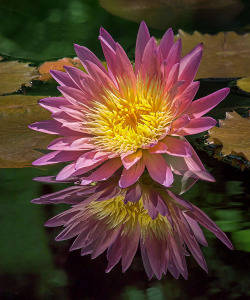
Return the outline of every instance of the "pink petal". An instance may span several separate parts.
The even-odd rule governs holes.
[[[195,82],[192,82],[181,94],[177,94],[176,98],[173,101],[177,112],[177,116],[184,112],[186,115],[186,113],[185,109],[189,106],[196,94],[199,88],[200,84],[199,80]]]
[[[227,96],[230,91],[230,88],[224,88],[222,89],[217,91],[205,97],[199,99],[192,102],[185,112],[186,113],[192,118],[199,118],[201,117],[208,112],[217,105]]]
[[[107,42],[113,49],[114,51],[116,48],[116,44],[114,40],[108,32],[102,27],[100,29],[100,36],[107,41]]]
[[[190,144],[190,147],[192,151],[192,156],[190,157],[180,157],[169,155],[165,155],[164,153],[164,158],[167,162],[175,174],[183,176],[196,178],[210,181],[214,181],[214,179],[212,175],[206,172],[206,171],[198,156]],[[184,137],[180,138],[185,141],[187,141]],[[186,179],[188,178],[184,178],[184,182]],[[193,182],[192,180],[191,184],[192,186]]]
[[[201,43],[199,44],[193,49],[182,58],[180,62],[180,72],[181,74],[183,70],[186,66],[192,57],[198,52],[202,51],[203,49],[203,44]]]
[[[217,122],[216,120],[210,117],[200,117],[202,118],[192,119],[190,121],[186,127],[185,127],[177,133],[179,136],[183,136],[187,135],[196,134],[207,130],[215,126]]]
[[[134,90],[136,87],[136,80],[133,68],[131,63],[127,55],[122,47],[117,43],[116,44],[116,55],[117,71],[120,76],[131,80]]]
[[[170,50],[166,60],[166,67],[165,74],[166,78],[167,78],[170,72],[174,65],[180,62],[182,47],[181,39],[179,39],[172,47]],[[180,79],[181,81],[184,79]]]
[[[154,37],[151,37],[146,46],[144,50],[143,57],[142,56],[141,71],[142,76],[144,79],[146,75],[150,78],[152,78],[154,75],[155,74],[160,72],[160,61],[156,51],[157,47],[157,45]]]
[[[87,142],[91,141],[90,140],[90,138],[79,138],[79,136],[71,136],[69,137],[59,138],[50,143],[48,147],[49,150],[65,150],[69,151],[84,150],[91,149],[95,147]]]
[[[79,88],[84,91],[86,90],[82,84],[82,80],[81,82],[80,78],[89,78],[89,75],[81,70],[80,70],[77,68],[76,67],[64,66],[64,68],[74,82],[77,86]]]
[[[103,162],[107,160],[109,155],[108,153],[102,152],[99,153],[95,151],[90,151],[81,155],[78,159],[75,166],[76,170],[91,166],[92,165],[96,164],[97,162],[101,161]]]
[[[161,154],[151,154],[147,151],[145,151],[143,155],[146,166],[149,173],[152,178],[159,183],[167,187],[169,187],[173,182],[173,175],[168,165],[165,160],[162,156]]]
[[[190,84],[193,81],[197,71],[202,57],[202,51],[200,51],[196,53],[195,54],[188,62],[182,72],[180,72],[179,79],[185,81],[185,84],[181,87],[180,92],[184,91]]]
[[[103,164],[104,161],[106,161],[106,159],[101,159],[94,162],[95,163],[91,163],[87,166],[84,166],[76,170],[76,163],[74,166],[74,172],[70,175],[73,176],[77,176],[82,175],[90,171],[91,171],[102,164]],[[87,184],[86,181],[85,184]]]
[[[121,230],[116,238],[114,242],[109,248],[107,252],[108,265],[105,271],[106,273],[110,272],[113,267],[117,264],[122,256],[122,252],[125,242],[125,236],[120,234],[122,230]]]
[[[95,147],[93,146],[95,145],[91,144],[91,140],[88,136],[86,137],[79,138],[79,135],[78,138],[73,141],[70,146],[70,149],[91,149]],[[86,140],[89,139],[89,141]],[[84,136],[83,134],[82,136]]]
[[[105,72],[106,72],[106,70],[99,59],[95,56],[95,54],[90,51],[90,50],[85,47],[80,46],[76,44],[73,46],[75,47],[75,51],[82,64],[87,71],[88,71],[88,65],[86,64],[86,60],[93,62],[95,64],[101,69]]]
[[[99,234],[98,238],[93,248],[91,258],[93,259],[100,255],[102,253],[109,247],[113,244],[117,236],[117,230],[112,229],[107,232],[104,232],[104,229],[102,228],[103,233],[101,234]]]
[[[138,33],[136,42],[135,57],[135,74],[137,75],[141,67],[142,59],[145,47],[148,42],[150,38],[150,35],[147,27],[144,21],[142,21],[140,25]]]
[[[172,102],[174,99],[179,93],[179,91],[181,88],[185,83],[184,81],[177,81],[171,88],[168,92],[169,101]],[[176,108],[175,109],[176,111]]]
[[[208,272],[207,267],[207,265],[203,255],[197,242],[195,238],[193,236],[193,238],[189,236],[183,231],[182,232],[184,239],[185,242],[190,251],[194,257],[195,259],[202,268],[207,272]]]
[[[64,105],[68,105],[70,103],[63,97],[50,97],[48,98],[40,99],[39,101],[39,105],[52,112],[52,113],[57,112],[61,110],[60,106]]]
[[[130,154],[131,153],[126,153],[121,155],[121,159],[124,167],[127,169],[129,169],[130,168],[140,160],[142,156],[142,152],[140,148],[139,150],[135,152]]]
[[[145,241],[145,245],[146,247],[149,260],[151,266],[153,271],[158,279],[160,280],[162,276],[163,270],[163,266],[164,248],[165,248],[163,244],[160,240],[156,239],[152,240],[148,238],[146,238]]]
[[[170,71],[168,76],[167,79],[165,89],[167,91],[171,88],[178,79],[179,73],[179,63],[178,63],[174,65]]]
[[[133,233],[130,234],[132,235],[127,236],[127,238],[122,250],[122,271],[125,272],[129,267],[135,255],[138,248],[138,245],[140,237],[140,229],[139,222],[136,227],[133,229]]]
[[[82,122],[85,120],[85,113],[84,109],[78,107],[72,106],[74,105],[70,105],[72,104],[64,106],[62,104],[61,108],[63,111],[65,113],[70,116],[75,120],[79,120],[77,121]],[[57,113],[59,114],[63,112],[58,111],[60,112],[53,113],[52,117],[53,115],[54,117]]]
[[[142,190],[139,184],[135,184],[137,185],[131,187],[127,190],[126,195],[123,201],[124,201],[124,204],[127,204],[129,202],[136,202],[140,200],[142,195]]]
[[[180,196],[175,194],[169,190],[167,192],[171,199],[169,200],[172,201],[173,201],[173,199],[178,203],[183,206],[189,210],[193,211],[193,207],[189,202],[185,200],[181,197]]]
[[[102,166],[95,171],[89,176],[84,178],[81,183],[82,185],[89,184],[89,183],[99,181],[108,179],[112,174],[122,166],[122,163],[120,158],[113,158],[104,163]]]
[[[61,226],[68,222],[71,218],[75,216],[78,213],[74,210],[72,209],[68,209],[70,210],[65,211],[62,213],[48,220],[45,224],[45,226],[50,227],[54,227]]]
[[[191,156],[192,154],[192,152],[190,144],[187,142],[173,137],[167,136],[161,141],[166,144],[167,148],[165,152],[171,155],[178,156],[185,156],[183,157]]]
[[[60,181],[70,177],[76,170],[75,169],[75,162],[72,162],[72,163],[66,166],[57,174],[56,179],[56,180]],[[70,153],[69,151],[68,153]]]
[[[204,246],[208,246],[208,244],[202,230],[201,229],[196,221],[192,218],[185,214],[185,211],[184,213],[185,217],[189,224],[198,242]]]
[[[62,86],[68,86],[73,88],[77,88],[77,85],[73,82],[71,78],[67,73],[60,71],[54,70],[50,70],[50,73],[55,80]]]
[[[109,85],[114,86],[113,82],[112,81],[109,77],[106,72],[104,72],[95,64],[89,61],[86,61],[87,64],[88,62],[89,68],[89,73],[94,80],[96,85],[97,82],[100,86],[104,86],[108,87],[111,86]]]
[[[72,161],[78,158],[82,153],[81,151],[74,151],[70,152],[66,151],[54,151],[52,152],[47,154],[39,158],[32,163],[33,165],[37,165],[37,166],[41,165],[45,165],[63,162]]]
[[[153,277],[154,273],[152,269],[151,265],[149,261],[147,250],[144,243],[142,239],[140,240],[141,252],[142,258],[144,267],[148,277],[149,277],[150,280]]]
[[[127,170],[124,168],[119,182],[119,186],[122,188],[126,188],[130,186],[136,182],[139,179],[143,172],[145,168],[145,164],[142,159],[137,162],[137,163]]]
[[[210,231],[224,243],[229,249],[233,250],[233,246],[232,244],[224,232],[222,232],[218,226],[201,210],[197,207],[193,205],[194,210],[193,215],[192,217],[203,226],[209,230]],[[190,215],[189,213],[186,214]]]
[[[63,128],[64,127],[74,131],[70,133],[72,134],[63,134],[66,135],[73,135],[75,136],[79,134],[79,135],[84,136],[89,132],[83,127],[82,122],[77,121],[75,120],[69,115],[64,112],[59,114],[57,113],[53,114],[52,116],[55,120],[60,122]]]
[[[104,232],[103,236],[100,238],[99,239],[95,245],[95,246],[92,253],[91,258],[93,259],[95,258],[105,251],[107,247],[111,247],[109,246],[113,243],[117,236],[118,232],[118,230],[114,230],[113,227],[110,231],[106,232]]]
[[[150,187],[149,188],[149,189],[144,191],[142,199],[144,208],[144,209],[148,211],[149,216],[154,220],[158,215],[159,211],[159,208],[161,211],[161,205],[159,205],[159,201],[161,201],[161,198],[154,188]]]
[[[156,207],[160,215],[165,216],[167,216],[169,221],[170,218],[171,222],[170,220],[171,225],[173,225],[173,221],[168,207],[164,198],[159,194],[157,194],[157,202]]]
[[[158,153],[166,153],[167,148],[168,148],[166,144],[163,142],[158,142],[155,146],[148,148],[149,153],[153,153],[151,154]]]
[[[31,129],[42,132],[50,134],[61,135],[74,135],[81,134],[80,132],[72,130],[68,128],[64,127],[64,125],[59,122],[55,120],[48,120],[46,121],[42,121],[34,123],[28,126]]]
[[[80,122],[69,114],[64,111],[58,111],[60,112],[53,113],[52,116],[54,119],[62,124],[62,127],[66,127],[75,131],[77,131],[81,132],[85,134],[86,131],[83,126],[82,122]],[[76,134],[78,133],[74,134],[72,135],[78,135]]]
[[[159,45],[160,50],[161,50],[163,60],[167,59],[168,54],[174,43],[174,36],[173,32],[171,28],[169,28],[165,33],[163,36]]]
[[[97,82],[90,76],[88,77],[82,77],[79,79],[81,83],[81,85],[85,88],[82,88],[83,92],[84,92],[85,100],[89,100],[88,101],[84,101],[84,104],[88,106],[92,105],[92,101],[97,100],[101,102],[102,101],[102,97],[99,96],[103,93],[103,90],[101,84],[97,84]],[[97,79],[98,74],[95,74]],[[100,70],[97,66],[97,69],[95,70]],[[89,65],[92,65],[90,62]],[[99,78],[100,80],[100,77]]]
[[[188,115],[187,114],[183,114],[174,121],[173,122],[171,125],[171,129],[169,133],[169,135],[175,134],[182,129],[182,128],[187,126],[190,121],[190,119]]]
[[[116,75],[116,54],[115,49],[113,49],[105,39],[101,36],[99,36],[99,40],[100,40],[104,55],[106,60],[109,73],[109,74],[115,83],[116,81],[115,77]]]
[[[199,178],[188,176],[190,177],[186,176],[185,177],[185,172],[183,172],[184,175],[178,175],[174,174],[174,179],[173,186],[171,189],[175,194],[179,194],[180,195],[184,193],[188,190],[196,183]],[[188,171],[186,172],[187,174],[188,172]],[[205,172],[204,170],[203,172]]]
[[[77,89],[65,86],[59,86],[58,89],[68,101],[74,105],[78,106],[78,102],[83,103],[87,102],[86,101],[86,98],[84,93],[79,89]]]

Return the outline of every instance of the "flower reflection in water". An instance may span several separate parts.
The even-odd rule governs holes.
[[[199,224],[208,229],[228,247],[234,249],[228,238],[208,216],[196,206],[186,201],[181,197],[170,190],[155,182],[147,175],[143,175],[139,181],[129,188],[121,189],[118,184],[120,174],[115,174],[107,181],[97,183],[93,185],[83,186],[76,184],[63,190],[34,199],[33,203],[43,204],[62,203],[73,204],[72,208],[58,215],[46,222],[46,226],[62,226],[66,228],[56,237],[58,241],[77,237],[69,250],[81,249],[81,255],[91,254],[94,259],[107,249],[108,264],[106,272],[108,272],[121,260],[123,273],[128,269],[140,244],[142,259],[147,274],[150,279],[155,274],[159,280],[168,270],[176,279],[181,275],[187,280],[188,274],[185,256],[189,256],[189,251],[202,268],[207,272],[207,266],[199,245],[207,246],[207,242]],[[38,178],[39,181],[54,181],[53,177],[49,178]]]

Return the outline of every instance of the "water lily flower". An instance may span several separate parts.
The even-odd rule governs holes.
[[[207,272],[207,266],[199,245],[207,246],[207,242],[199,224],[208,229],[228,247],[234,249],[228,238],[210,218],[196,206],[188,202],[161,185],[149,182],[153,180],[149,176],[141,183],[136,183],[132,188],[121,189],[115,181],[100,182],[95,185],[74,185],[63,190],[34,199],[32,202],[40,204],[57,203],[64,203],[73,204],[72,208],[50,219],[45,225],[51,227],[62,226],[66,228],[56,237],[57,241],[65,240],[76,237],[70,249],[71,250],[81,249],[81,255],[91,254],[94,259],[107,249],[108,266],[105,272],[109,272],[121,259],[123,273],[128,269],[140,244],[142,259],[147,275],[151,279],[154,273],[159,280],[168,271],[177,279],[181,274],[187,280],[188,274],[185,256],[189,256],[189,251],[202,268]]]
[[[107,64],[107,70],[99,60],[89,49],[75,44],[75,50],[86,72],[80,70],[74,67],[65,66],[66,72],[51,71],[52,75],[60,85],[58,88],[63,97],[51,97],[40,100],[40,105],[52,112],[52,120],[34,123],[29,128],[39,131],[62,136],[53,141],[48,147],[52,152],[35,161],[33,165],[43,165],[62,162],[71,162],[58,173],[57,180],[63,180],[69,177],[83,175],[81,184],[86,184],[107,179],[117,170],[122,168],[122,174],[119,183],[120,187],[125,188],[135,183],[146,168],[153,179],[166,187],[171,186],[174,180],[173,172],[178,175],[192,174],[193,177],[214,181],[213,177],[208,174],[192,148],[184,136],[199,133],[212,128],[217,122],[210,117],[203,116],[227,96],[229,89],[225,88],[197,100],[193,101],[195,95],[199,87],[199,81],[193,81],[202,57],[202,44],[198,45],[190,52],[181,59],[182,48],[180,39],[174,43],[174,36],[171,29],[167,30],[158,46],[154,37],[150,37],[146,24],[142,22],[139,29],[136,43],[134,68],[122,47],[101,27],[99,37]],[[95,170],[88,176],[84,175],[91,170]]]

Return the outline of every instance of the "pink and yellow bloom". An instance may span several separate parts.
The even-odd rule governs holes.
[[[62,136],[52,142],[48,147],[52,152],[35,161],[34,165],[40,165],[71,161],[71,163],[62,169],[57,176],[57,180],[63,180],[73,176],[82,176],[82,185],[107,179],[117,170],[122,168],[122,172],[119,182],[120,187],[125,188],[135,183],[146,168],[153,179],[159,183],[167,187],[171,186],[174,180],[173,173],[179,175],[190,174],[197,179],[213,180],[212,176],[206,172],[198,157],[184,136],[198,133],[209,129],[215,125],[216,121],[210,117],[203,116],[225,98],[230,89],[225,88],[200,99],[193,101],[195,95],[199,87],[199,82],[194,80],[202,55],[201,43],[181,59],[181,39],[174,43],[174,37],[171,28],[165,33],[159,45],[157,45],[155,38],[150,36],[149,32],[144,22],[142,22],[137,37],[135,55],[135,63],[133,67],[122,47],[101,27],[99,37],[107,63],[107,70],[99,59],[87,48],[76,45],[75,50],[87,73],[73,67],[65,67],[66,73],[57,71],[50,72],[60,85],[59,90],[63,97],[53,97],[40,100],[40,105],[52,112],[53,120],[34,123],[29,127],[35,130]],[[95,170],[88,176],[83,175],[90,170]]]
[[[73,204],[72,208],[56,216],[48,221],[45,225],[50,227],[62,226],[66,228],[57,236],[56,241],[77,237],[69,250],[81,249],[81,255],[91,254],[94,259],[107,249],[108,264],[106,272],[108,272],[121,260],[123,273],[128,269],[140,244],[142,259],[147,274],[150,279],[155,274],[159,280],[168,270],[176,279],[181,275],[187,280],[188,274],[185,256],[189,256],[189,251],[202,268],[207,272],[207,266],[199,245],[207,246],[207,241],[199,225],[200,224],[213,233],[228,247],[232,249],[232,245],[228,238],[208,216],[198,208],[159,184],[154,183],[148,175],[130,188],[122,189],[116,184],[116,180],[103,182],[87,186],[75,185],[55,193],[43,196],[32,201],[39,204],[58,203]]]

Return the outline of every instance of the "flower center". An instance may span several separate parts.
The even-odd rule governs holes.
[[[90,133],[94,136],[93,140],[96,145],[104,151],[112,151],[121,154],[130,150],[135,151],[139,148],[146,148],[150,145],[155,143],[165,132],[166,128],[173,119],[173,115],[170,110],[170,105],[168,99],[168,93],[164,91],[164,86],[161,79],[154,78],[150,81],[149,79],[142,80],[140,76],[137,77],[136,87],[133,87],[130,79],[120,79],[119,84],[119,89],[112,87],[103,89],[103,94],[98,102],[95,102],[91,113],[87,113],[87,121]]]
[[[116,229],[123,225],[124,225],[123,232],[128,233],[133,232],[138,224],[140,225],[140,229],[143,240],[148,236],[163,239],[172,227],[169,223],[166,217],[161,216],[160,214],[153,220],[148,214],[147,210],[144,209],[142,199],[135,203],[129,201],[127,205],[123,203],[124,196],[118,196],[112,199],[103,201],[95,201],[91,202],[88,206],[89,211],[96,219],[101,220],[105,222],[109,229]]]

